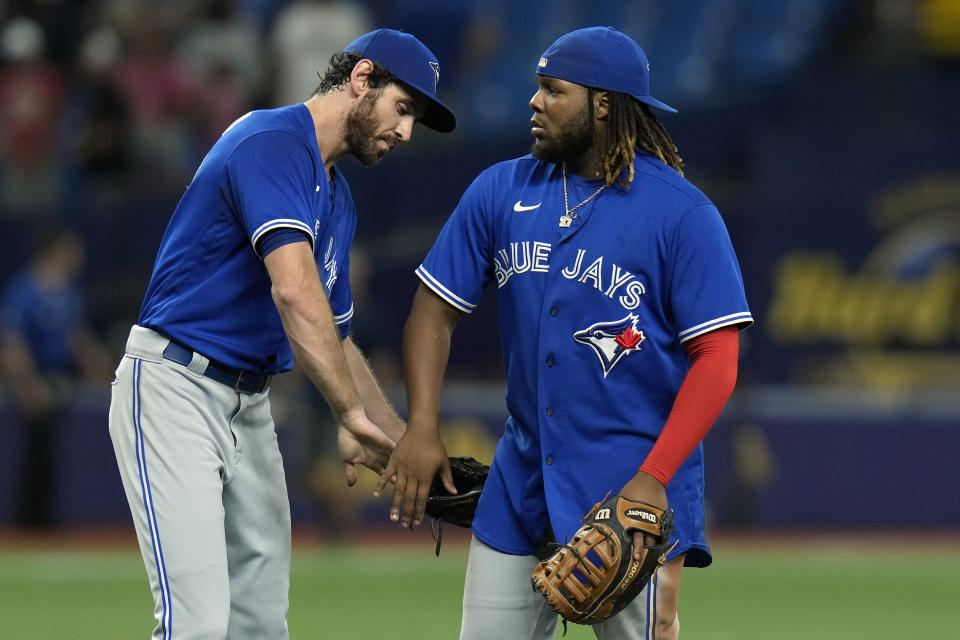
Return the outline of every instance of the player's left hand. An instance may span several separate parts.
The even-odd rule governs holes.
[[[630,500],[642,502],[667,510],[669,506],[665,488],[656,478],[646,472],[638,471],[636,475],[620,490],[619,494]],[[634,532],[634,558],[639,560],[643,549],[643,532]]]
[[[348,486],[356,485],[357,477],[356,464],[362,464],[377,473],[382,473],[395,443],[385,434],[381,428],[371,422],[361,413],[341,423],[338,428],[338,445],[342,461],[345,468],[346,478]]]
[[[445,448],[436,429],[408,429],[397,444],[374,491],[374,497],[380,497],[388,481],[394,484],[394,489],[390,513],[390,520],[399,522],[402,527],[411,529],[422,522],[432,483],[438,472],[445,488],[452,494],[458,493],[453,479],[449,461]]]

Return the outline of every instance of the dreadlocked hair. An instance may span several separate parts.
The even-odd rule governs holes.
[[[323,75],[318,72],[320,84],[314,91],[312,95],[325,94],[336,88],[341,87],[350,80],[351,74],[355,66],[364,57],[358,52],[345,50],[332,55],[329,62],[329,67]],[[387,85],[397,79],[378,62],[374,62],[374,71],[368,76],[368,83],[371,89],[378,89]]]
[[[637,149],[656,157],[683,175],[683,162],[678,153],[678,149],[669,134],[653,113],[650,107],[626,94],[609,91],[609,107],[607,125],[607,143],[602,155],[606,183],[610,185],[616,182],[627,189],[634,178],[634,160]],[[592,106],[592,88],[589,102]]]

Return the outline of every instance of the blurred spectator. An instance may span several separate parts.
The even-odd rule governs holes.
[[[264,62],[259,34],[255,24],[249,21],[241,11],[239,0],[205,0],[200,5],[188,28],[179,41],[178,53],[198,81],[198,115],[201,127],[199,144],[202,149],[208,148],[233,121],[261,100]]]
[[[129,143],[132,127],[130,109],[117,83],[115,74],[119,64],[122,50],[119,34],[111,27],[101,26],[88,33],[79,46],[76,67],[66,104],[63,125],[66,152],[71,175],[69,199],[75,211],[88,201],[87,186],[97,193],[120,191],[128,188],[127,178],[131,156]]]
[[[149,167],[152,184],[165,177],[182,187],[183,177],[192,173],[196,160],[196,142],[190,135],[199,110],[195,101],[198,87],[197,78],[187,66],[175,57],[173,51],[179,26],[176,14],[152,13],[147,5],[137,2],[122,6],[122,32],[127,52],[117,71],[117,79],[127,102],[131,106],[134,131],[133,139],[135,156],[142,167]]]
[[[197,7],[197,15],[190,19],[190,25],[179,39],[178,52],[199,79],[216,76],[216,67],[228,67],[246,95],[253,96],[258,92],[263,74],[263,59],[257,25],[251,22],[241,10],[239,0],[206,0]]]
[[[0,53],[4,63],[0,68],[0,181],[0,212],[9,217],[34,215],[50,212],[54,207],[57,191],[57,168],[55,160],[55,133],[61,110],[63,84],[62,73],[44,58],[45,37],[39,25],[30,18],[17,18],[6,23],[0,31]]]
[[[39,232],[30,264],[9,281],[0,300],[0,372],[25,431],[23,455],[19,456],[22,470],[16,521],[22,526],[43,527],[52,525],[51,491],[57,466],[54,456],[61,415],[75,397],[77,384],[84,380],[108,380],[112,367],[112,360],[86,322],[81,290],[77,281],[84,262],[85,252],[78,235],[61,227]]]
[[[2,0],[0,4],[0,11],[7,8],[7,14],[13,17],[28,18],[38,25],[46,37],[46,54],[49,61],[61,68],[70,66],[78,43],[83,33],[86,19],[99,2],[78,2],[74,0]]]
[[[295,0],[282,9],[277,16],[270,35],[270,43],[273,54],[273,104],[268,106],[293,104],[307,100],[318,83],[318,72],[326,68],[332,54],[338,52],[358,34],[370,31],[373,27],[366,9],[359,3],[342,0]]]

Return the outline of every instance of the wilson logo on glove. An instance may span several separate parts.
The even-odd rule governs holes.
[[[625,515],[628,517],[636,519],[641,519],[654,524],[658,523],[658,518],[656,514],[650,511],[641,509],[631,509],[626,510]]]
[[[591,625],[600,623],[619,612],[640,593],[666,559],[670,549],[669,540],[673,527],[672,512],[616,495],[595,506],[583,519],[584,524],[567,544],[557,544],[558,551],[535,568],[531,575],[532,585],[566,621]],[[643,533],[644,542],[639,561],[633,559],[633,532]]]

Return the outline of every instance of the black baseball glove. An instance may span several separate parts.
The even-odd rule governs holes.
[[[470,529],[481,493],[489,471],[489,466],[471,457],[450,457],[449,460],[454,484],[458,492],[456,495],[448,493],[439,476],[434,479],[425,508],[425,513],[433,518],[433,533],[437,541],[436,552],[438,556],[442,537],[441,523],[446,522]]]
[[[431,517],[470,529],[481,492],[489,472],[489,466],[482,463],[471,457],[450,457],[449,460],[454,484],[458,492],[456,495],[450,494],[443,485],[439,475],[434,479],[424,512]]]
[[[566,621],[593,625],[604,621],[617,613],[636,597],[664,562],[670,549],[669,540],[673,527],[672,511],[615,495],[597,505],[583,518],[584,524],[567,544],[557,544],[558,551],[535,568],[531,575],[533,586]],[[633,558],[633,534],[636,530],[643,533],[644,542],[639,561]]]

